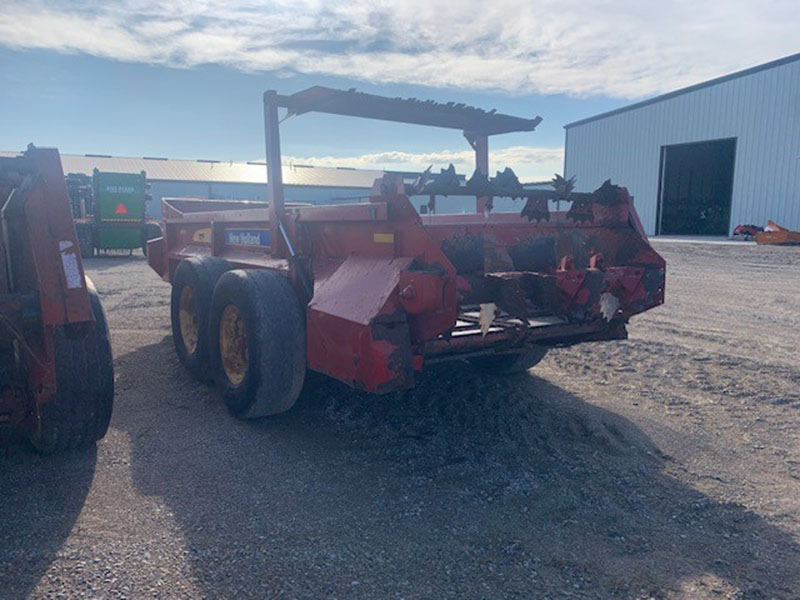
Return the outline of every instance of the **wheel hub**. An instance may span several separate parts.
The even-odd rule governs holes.
[[[182,341],[187,353],[192,354],[196,351],[199,337],[199,326],[194,293],[192,287],[187,285],[181,291],[179,306],[179,324]]]
[[[220,320],[220,352],[223,369],[228,380],[234,385],[240,385],[246,376],[249,361],[247,336],[244,320],[238,308],[234,304],[230,304],[225,307]]]

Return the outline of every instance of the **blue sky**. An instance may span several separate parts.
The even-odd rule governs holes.
[[[461,102],[522,116],[543,116],[543,122],[535,133],[500,136],[492,139],[492,168],[512,166],[523,179],[545,178],[561,168],[564,124],[650,96],[796,52],[797,11],[795,2],[646,3],[624,0],[614,3],[539,0],[483,2],[384,2],[299,0],[270,2],[236,0],[159,3],[146,0],[48,2],[5,0],[0,19],[0,147],[19,150],[29,142],[57,147],[63,152],[251,161],[263,156],[262,92],[271,87],[287,94],[317,84],[389,95]],[[460,171],[468,171],[470,152],[458,132],[320,115],[307,115],[287,121],[282,131],[286,161],[370,168],[418,168],[455,162]]]

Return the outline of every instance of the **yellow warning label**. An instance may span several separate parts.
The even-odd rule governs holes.
[[[211,228],[204,228],[198,230],[193,233],[192,239],[194,242],[203,243],[211,243]]]
[[[394,233],[373,233],[373,240],[375,243],[379,243],[394,244]]]

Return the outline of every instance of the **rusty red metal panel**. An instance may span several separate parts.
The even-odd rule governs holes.
[[[405,270],[400,273],[399,286],[399,298],[400,304],[409,316],[444,310],[445,305],[445,298],[444,289],[447,283],[447,277],[440,271],[413,271]]]
[[[43,322],[45,326],[93,321],[76,234],[69,206],[68,195],[58,152],[54,149],[31,148],[24,154],[31,170],[23,184],[12,193],[6,217],[19,234],[17,247],[12,249],[13,254],[15,287],[18,291],[34,290],[38,292]]]
[[[405,388],[413,384],[410,338],[406,316],[399,306],[398,287],[401,272],[411,264],[413,258],[382,258],[350,256],[315,290],[314,297],[308,306],[307,341],[309,366],[354,386],[373,392],[382,392]]]
[[[164,237],[160,237],[147,241],[147,260],[150,267],[163,278],[167,278],[168,268],[166,246]]]
[[[400,280],[400,274],[413,262],[413,257],[383,258],[353,255],[347,258],[323,284],[315,289],[314,297],[308,305],[309,309],[336,316],[355,323],[367,325],[378,315],[394,313],[398,305],[397,286]]]
[[[439,274],[442,278],[442,301],[439,309],[415,314],[408,319],[414,342],[445,333],[453,326],[457,312],[455,277],[456,271],[437,240],[432,237],[405,195],[401,178],[387,177],[383,183],[376,182],[371,201],[387,204],[389,219],[385,222],[357,222],[339,221],[319,223],[310,223],[305,226],[307,244],[303,249],[312,259],[315,280],[326,275],[318,270],[332,259],[345,259],[350,256],[395,257],[409,257],[415,259],[411,271],[426,271]]]
[[[304,222],[341,221],[385,221],[388,217],[387,204],[380,202],[370,203],[335,205],[327,205],[299,207],[296,212],[298,221]]]

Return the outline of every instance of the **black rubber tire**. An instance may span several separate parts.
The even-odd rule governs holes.
[[[525,352],[514,354],[486,355],[469,359],[469,362],[476,367],[487,372],[498,374],[508,374],[523,373],[537,364],[547,355],[548,347],[534,345],[527,348]]]
[[[217,385],[231,414],[242,419],[258,418],[287,411],[294,405],[302,390],[306,372],[306,345],[304,312],[296,295],[286,277],[276,272],[267,270],[231,270],[219,279],[213,294],[209,327],[209,337],[212,356],[212,367]],[[244,323],[248,352],[247,368],[242,382],[235,386],[228,378],[223,367],[220,354],[220,323],[223,311],[231,303],[238,309]]]
[[[87,277],[91,307],[95,322],[94,326],[85,337],[72,339],[66,336],[63,328],[57,327],[54,333],[54,345],[57,391],[51,402],[42,407],[40,432],[38,436],[31,440],[37,451],[45,455],[87,447],[104,437],[108,428],[113,408],[114,389],[113,358],[106,318],[96,290]]]
[[[82,222],[75,224],[77,238],[82,259],[83,258],[91,258],[94,252],[94,248],[92,227],[91,223]]]
[[[179,360],[196,379],[210,382],[213,378],[210,368],[208,345],[208,323],[212,294],[217,281],[232,266],[226,260],[215,257],[192,257],[179,262],[172,285],[171,298],[171,322],[174,346]],[[191,352],[187,349],[181,334],[179,317],[180,311],[180,300],[183,287],[188,285],[192,288],[194,295],[198,337],[195,349]]]

